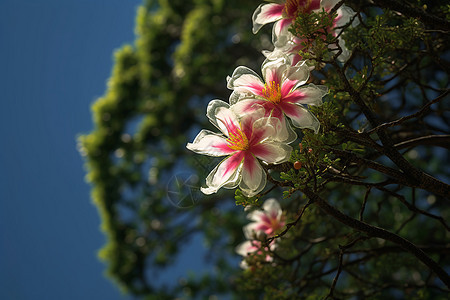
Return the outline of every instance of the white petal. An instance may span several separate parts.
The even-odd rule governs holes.
[[[215,109],[215,117],[217,124],[218,127],[224,135],[229,136],[229,131],[233,131],[234,133],[234,128],[239,128],[240,126],[238,118],[234,112],[230,109],[227,107],[219,107]]]
[[[299,82],[292,88],[295,89],[300,86],[305,84],[309,78],[310,72],[309,68],[304,61],[303,63],[299,63],[295,66],[293,66],[287,69],[285,76],[290,80],[295,80]]]
[[[249,120],[249,125],[247,126],[252,126],[251,136],[248,136],[251,145],[263,142],[267,139],[277,138],[276,137],[278,127],[280,127],[280,123],[278,119],[274,118],[261,117],[264,115],[257,116],[256,114],[262,110],[259,110],[254,113],[246,115],[244,120],[244,117],[242,122]]]
[[[260,104],[262,100],[258,100],[254,98],[244,98],[239,101],[231,106],[230,108],[237,116],[242,117],[243,117],[251,113],[253,117],[259,117],[257,116],[263,117],[265,113],[265,111],[264,107]]]
[[[288,57],[284,55],[283,55],[273,60],[267,59],[263,62],[262,67],[261,66],[263,77],[265,82],[267,82],[271,76],[272,73],[274,72],[280,76],[278,76],[281,80],[281,78],[285,73],[290,64]]]
[[[325,8],[326,11],[327,9],[327,11],[332,9],[339,1],[340,0],[321,0],[321,7]]]
[[[252,16],[253,26],[252,30],[255,35],[260,29],[263,25],[273,22],[280,19],[282,17],[281,13],[278,14],[274,13],[270,13],[275,9],[280,9],[280,4],[262,4],[257,7]]]
[[[282,142],[288,144],[292,143],[293,142],[297,139],[297,135],[295,131],[293,130],[291,126],[287,121],[285,117],[283,117],[283,119],[281,123],[281,127],[278,129],[277,133],[276,138],[272,139],[275,141]]]
[[[217,121],[216,115],[216,111],[217,109],[222,107],[225,108],[229,108],[229,104],[221,100],[216,100],[218,99],[210,101],[207,107],[207,111],[206,115],[212,124],[219,129],[220,129],[220,127]],[[227,132],[224,132],[224,134],[227,134]]]
[[[265,172],[255,157],[253,162],[250,162],[248,158],[246,158],[243,165],[242,170],[242,179],[239,185],[239,187],[244,195],[248,197],[254,196],[263,190],[266,184],[267,179]],[[250,168],[249,164],[252,164]]]
[[[234,71],[232,75],[228,77],[227,88],[231,89],[240,93],[260,94],[264,84],[258,74],[252,70],[244,66],[238,66]]]
[[[283,26],[284,20],[279,20],[281,21],[277,21],[273,27],[272,34],[272,42],[275,47],[281,47],[285,46],[290,40],[293,33],[289,32],[289,27],[291,26]]]
[[[317,86],[313,84],[309,84],[308,86],[300,88],[299,91],[301,91],[305,96],[300,102],[303,104],[318,106],[322,105],[322,99],[327,93],[328,95],[328,87],[327,87],[323,85],[319,85]]]
[[[345,45],[345,41],[341,38],[339,38],[338,43],[341,49],[342,49],[342,53],[339,55],[337,59],[341,62],[345,63],[350,57],[351,53],[347,48]],[[334,47],[330,45],[330,47],[334,48],[336,47]]]
[[[201,188],[201,191],[205,194],[210,194],[215,193],[222,187],[231,189],[237,187],[241,180],[241,172],[242,164],[239,165],[234,171],[230,172],[227,170],[228,166],[227,160],[231,159],[229,157],[224,160],[214,169],[211,172],[206,179],[207,188]]]
[[[214,156],[221,156],[228,155],[234,151],[226,148],[227,143],[225,138],[221,135],[215,133],[208,130],[201,130],[192,143],[188,143],[186,147],[190,150],[197,153],[205,155]]]
[[[345,25],[350,22],[353,17],[356,14],[350,7],[343,5],[337,11],[339,19],[336,23],[336,27],[341,27]],[[353,27],[358,25],[359,23],[359,19],[357,18],[356,17],[352,23],[352,25]]]
[[[250,241],[245,241],[237,246],[235,250],[236,250],[236,253],[240,255],[245,257],[246,256],[250,253],[254,252],[257,249],[252,249],[252,242]]]
[[[259,209],[256,209],[247,214],[247,218],[250,220],[255,221],[249,224],[256,224],[260,222],[261,222],[262,217],[264,216],[264,212]]]
[[[257,231],[256,229],[255,229],[258,224],[259,223],[252,222],[243,227],[244,237],[245,235],[246,239],[253,239],[258,238]]]
[[[240,93],[236,91],[233,91],[229,98],[229,101],[230,105],[234,105],[235,104],[243,98],[246,97],[246,94]]]
[[[279,202],[274,198],[270,198],[265,201],[263,205],[263,208],[265,212],[270,213],[275,212],[278,218],[279,217],[280,217],[282,213],[282,211]]]
[[[296,112],[297,116],[295,117],[289,116],[294,126],[298,128],[306,128],[314,130],[315,133],[319,133],[318,132],[320,126],[320,122],[318,120],[310,111],[299,105],[295,105]]]
[[[253,152],[255,156],[264,161],[271,164],[278,164],[289,160],[292,151],[292,147],[284,143],[275,142],[269,141],[260,144],[254,147]]]

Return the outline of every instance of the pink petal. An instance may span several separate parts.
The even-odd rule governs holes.
[[[321,5],[321,0],[312,0],[309,4],[308,8],[309,10],[310,11],[319,9]]]
[[[266,115],[266,111],[264,107],[257,103],[265,103],[268,101],[259,100],[255,100],[255,102],[259,102],[254,104],[255,109],[250,113],[243,116],[241,120],[241,129],[248,139],[251,146],[257,136],[254,136],[255,127],[265,127],[267,123],[267,118],[262,118]]]
[[[244,99],[231,106],[231,108],[235,114],[242,117],[248,114],[251,114],[262,107],[264,108],[264,104],[268,101],[251,98],[249,99]]]
[[[282,35],[283,35],[288,33],[287,29],[292,23],[292,19],[282,19],[278,21],[277,21],[273,29],[273,35],[275,35],[278,40]],[[275,42],[277,41],[273,41]],[[275,44],[277,43],[273,43]]]
[[[262,96],[262,89],[264,88],[264,84],[261,79],[257,75],[253,74],[254,72],[247,68],[243,67],[240,67],[236,69],[228,83],[228,88],[232,89],[235,91],[243,93],[250,93],[256,95]],[[253,73],[244,73],[244,69],[248,69]]]
[[[236,115],[233,112],[233,111],[228,108],[224,107],[219,107],[218,109],[217,107],[215,114],[217,125],[224,135],[225,134],[227,137],[231,133],[236,133],[239,129],[239,122]]]
[[[285,103],[301,103],[305,96],[300,90],[294,90],[294,91],[287,95],[288,96],[283,97],[282,101]]]
[[[287,96],[291,92],[292,88],[296,85],[298,81],[296,80],[292,80],[286,79],[282,84],[281,89],[281,93],[283,98]]]
[[[265,74],[265,78],[266,84],[271,84],[273,80],[274,83],[275,81],[275,84],[280,84],[281,86],[281,78],[282,74],[280,74],[279,69],[280,68],[267,68]],[[285,69],[283,68],[282,68],[283,70]]]
[[[197,136],[192,143],[188,143],[187,146],[188,149],[197,153],[212,156],[220,156],[229,155],[235,151],[229,148],[225,138],[222,136],[214,133],[207,130],[202,130]]]
[[[251,149],[252,153],[258,158],[268,163],[280,163],[289,160],[291,151],[292,151],[292,147],[286,144],[277,142],[266,142],[253,146]]]
[[[231,173],[235,171],[237,169],[244,158],[244,152],[242,151],[238,151],[232,155],[222,163],[223,167],[223,176],[227,176]]]
[[[269,198],[271,199],[268,199],[264,202],[263,207],[264,211],[271,215],[274,218],[278,218],[282,213],[281,207],[278,201],[274,198]]]
[[[251,197],[257,194],[262,191],[266,184],[267,179],[265,173],[263,169],[255,157],[250,153],[246,153],[242,169],[242,180],[239,186],[244,195]]]
[[[284,6],[285,5],[279,4],[262,4],[257,7],[257,8],[253,14],[252,18],[253,22],[253,28],[252,30],[255,35],[263,25],[273,22],[280,19],[282,17],[282,13]]]
[[[252,134],[247,135],[248,139],[249,139],[250,151],[253,151],[252,146],[257,144],[261,142],[267,138],[276,134],[276,131],[273,124],[269,118],[260,118],[253,122],[252,127],[249,126],[245,129],[252,128],[251,133]]]
[[[291,120],[294,126],[298,128],[306,128],[313,129],[317,134],[320,124],[316,117],[309,112],[308,110],[301,106],[296,104],[282,102],[280,105],[284,112]]]
[[[224,160],[207,176],[206,180],[207,188],[201,188],[201,191],[206,194],[210,194],[215,193],[222,187],[229,188],[235,188],[239,184],[241,179],[240,174],[240,165],[243,158],[243,154],[239,151]]]

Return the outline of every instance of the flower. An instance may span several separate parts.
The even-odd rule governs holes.
[[[267,238],[274,236],[276,231],[283,227],[285,223],[280,205],[276,199],[272,198],[265,201],[263,205],[263,210],[256,210],[248,214],[248,218],[255,222],[252,222],[243,228],[244,234],[247,240],[239,245],[236,249],[237,253],[244,257],[254,257],[257,259],[267,262],[272,262],[273,258],[270,254],[271,251],[275,250],[276,246],[276,240],[271,240],[269,247],[263,247],[261,241],[262,237],[261,234],[265,234]],[[241,267],[245,269],[249,267],[248,262],[244,259],[241,263]]]
[[[272,3],[259,5],[254,12],[252,17],[253,25],[253,33],[257,33],[263,25],[274,22],[276,22],[273,29],[273,43],[276,45],[280,44],[285,44],[285,39],[279,39],[288,33],[288,28],[300,13],[307,13],[320,8],[320,0],[287,0],[282,4]]]
[[[244,227],[244,232],[247,237],[251,237],[255,234],[258,238],[261,234],[265,234],[268,238],[274,236],[277,231],[283,227],[284,227],[285,223],[281,208],[277,200],[272,198],[265,201],[263,205],[263,210],[255,210],[248,214],[248,218],[253,221],[251,223]]]
[[[321,8],[328,12],[338,3],[338,0],[288,0],[283,4],[261,4],[255,11],[253,15],[253,32],[255,33],[265,24],[276,21],[273,30],[272,38],[275,48],[273,52],[267,51],[263,52],[265,56],[272,60],[284,55],[293,55],[292,64],[296,64],[303,59],[298,53],[304,47],[301,43],[305,40],[301,37],[297,37],[288,31],[289,27],[299,14],[312,13],[310,12],[317,11]],[[350,22],[352,18],[355,14],[353,10],[342,4],[337,10],[337,16],[333,21],[333,26],[326,31],[333,33],[335,37],[340,35],[342,29],[334,29],[341,27]],[[345,42],[342,38],[338,38],[338,43],[342,51],[338,58],[341,61],[346,61],[351,54],[345,46]],[[352,26],[356,26],[358,22],[354,21]],[[335,48],[331,44],[330,47]]]
[[[274,241],[271,242],[270,247],[262,247],[262,242],[257,240],[248,240],[236,246],[236,253],[237,253],[245,258],[246,257],[254,256],[258,256],[264,260],[262,261],[268,262],[272,262],[274,258],[270,255],[270,251],[273,251],[275,247]],[[244,260],[240,263],[241,268],[246,269],[249,267],[248,263]]]
[[[230,98],[230,103],[234,106],[234,110],[241,115],[250,113],[262,106],[265,110],[265,117],[269,116],[277,118],[281,121],[282,129],[280,133],[289,143],[296,139],[296,135],[285,121],[285,115],[289,117],[296,128],[308,128],[313,129],[317,134],[319,127],[319,122],[315,116],[309,112],[304,105],[321,105],[323,96],[328,92],[326,86],[317,86],[312,84],[302,87],[306,82],[309,76],[309,68],[302,62],[292,67],[288,57],[284,56],[275,60],[267,60],[263,63],[262,68],[263,80],[255,72],[248,68],[243,66],[237,67],[231,76],[227,78],[229,88],[234,90]]]
[[[256,109],[252,113],[239,117],[233,112],[233,108],[223,101],[219,100],[214,100],[209,103],[207,110],[207,115],[210,120],[223,134],[219,134],[203,129],[192,142],[187,144],[187,148],[197,153],[212,156],[227,156],[206,178],[207,188],[201,188],[202,192],[206,194],[216,193],[221,187],[232,188],[239,186],[244,195],[251,197],[260,192],[266,185],[266,175],[259,160],[272,164],[278,164],[288,160],[292,149],[289,145],[285,144],[283,140],[278,138],[278,133],[281,127],[280,123],[277,119],[264,117],[264,108]]]

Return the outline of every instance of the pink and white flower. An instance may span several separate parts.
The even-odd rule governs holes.
[[[234,90],[230,98],[230,102],[233,106],[235,111],[240,115],[249,114],[263,106],[265,108],[265,117],[273,117],[281,120],[282,128],[280,135],[288,141],[286,142],[291,142],[296,139],[296,135],[286,121],[285,116],[289,117],[295,127],[312,129],[317,133],[320,124],[316,117],[304,106],[307,105],[321,105],[323,96],[327,94],[328,90],[325,86],[318,86],[311,84],[303,87],[309,76],[309,68],[303,62],[291,67],[290,60],[286,57],[282,57],[275,60],[267,60],[263,63],[262,68],[263,80],[255,72],[248,68],[243,66],[237,67],[231,76],[227,78],[228,82],[228,88]]]
[[[254,210],[248,214],[248,218],[253,221],[249,224],[244,227],[244,232],[247,237],[251,237],[255,236],[258,237],[262,234],[266,235],[267,237],[271,237],[275,235],[275,233],[285,226],[285,222],[280,205],[276,199],[272,198],[265,201],[263,205],[263,210]]]
[[[313,11],[318,11],[322,8],[329,12],[340,0],[288,0],[283,4],[261,4],[255,11],[253,17],[253,32],[255,33],[265,24],[276,21],[273,29],[272,38],[275,48],[273,52],[266,51],[264,55],[270,59],[275,59],[283,55],[293,55],[292,64],[296,64],[303,59],[298,53],[303,47],[302,44],[303,40],[299,37],[297,37],[288,31],[289,27],[299,14],[305,13],[309,13]],[[333,33],[334,36],[338,36],[342,31],[341,27],[349,23],[355,14],[353,10],[343,4],[337,11],[337,16],[333,21],[333,26],[328,31]],[[338,42],[342,52],[338,58],[341,61],[346,61],[351,54],[345,46],[345,41],[339,37]],[[353,21],[353,26],[357,25],[357,21]]]
[[[273,29],[273,43],[276,45],[285,43],[284,39],[281,38],[288,33],[288,28],[298,16],[301,13],[307,13],[320,8],[320,0],[287,0],[283,3],[274,3],[262,4],[258,6],[252,16],[253,26],[253,33],[257,33],[263,25],[274,22],[276,22]]]
[[[275,247],[274,241],[271,242],[270,247],[263,247],[261,241],[257,240],[248,240],[236,246],[236,253],[244,257],[245,258],[251,256],[260,256],[262,261],[268,262],[272,262],[274,258],[270,255],[270,251],[273,251]],[[249,266],[245,259],[240,264],[242,269],[247,269]]]
[[[289,159],[292,148],[277,137],[282,124],[277,119],[264,117],[264,108],[255,109],[253,113],[240,117],[233,112],[233,108],[223,101],[214,100],[209,103],[207,110],[207,115],[213,125],[215,125],[223,134],[219,134],[203,129],[192,142],[187,144],[187,148],[197,153],[212,156],[227,156],[206,178],[207,188],[201,188],[202,192],[206,194],[216,193],[222,187],[231,189],[238,186],[246,196],[253,196],[260,192],[266,185],[266,174],[259,161],[260,160],[272,164],[279,164]]]

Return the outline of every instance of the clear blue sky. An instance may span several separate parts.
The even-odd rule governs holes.
[[[92,128],[90,105],[97,97],[102,95],[112,67],[112,55],[114,50],[134,40],[134,19],[139,0],[0,0],[0,80],[1,94],[0,125],[1,144],[0,153],[0,299],[65,299],[125,299],[113,284],[103,276],[104,265],[98,261],[96,254],[104,243],[104,238],[99,229],[100,219],[89,198],[90,187],[85,183],[81,157],[76,149],[76,134],[90,132]]]

